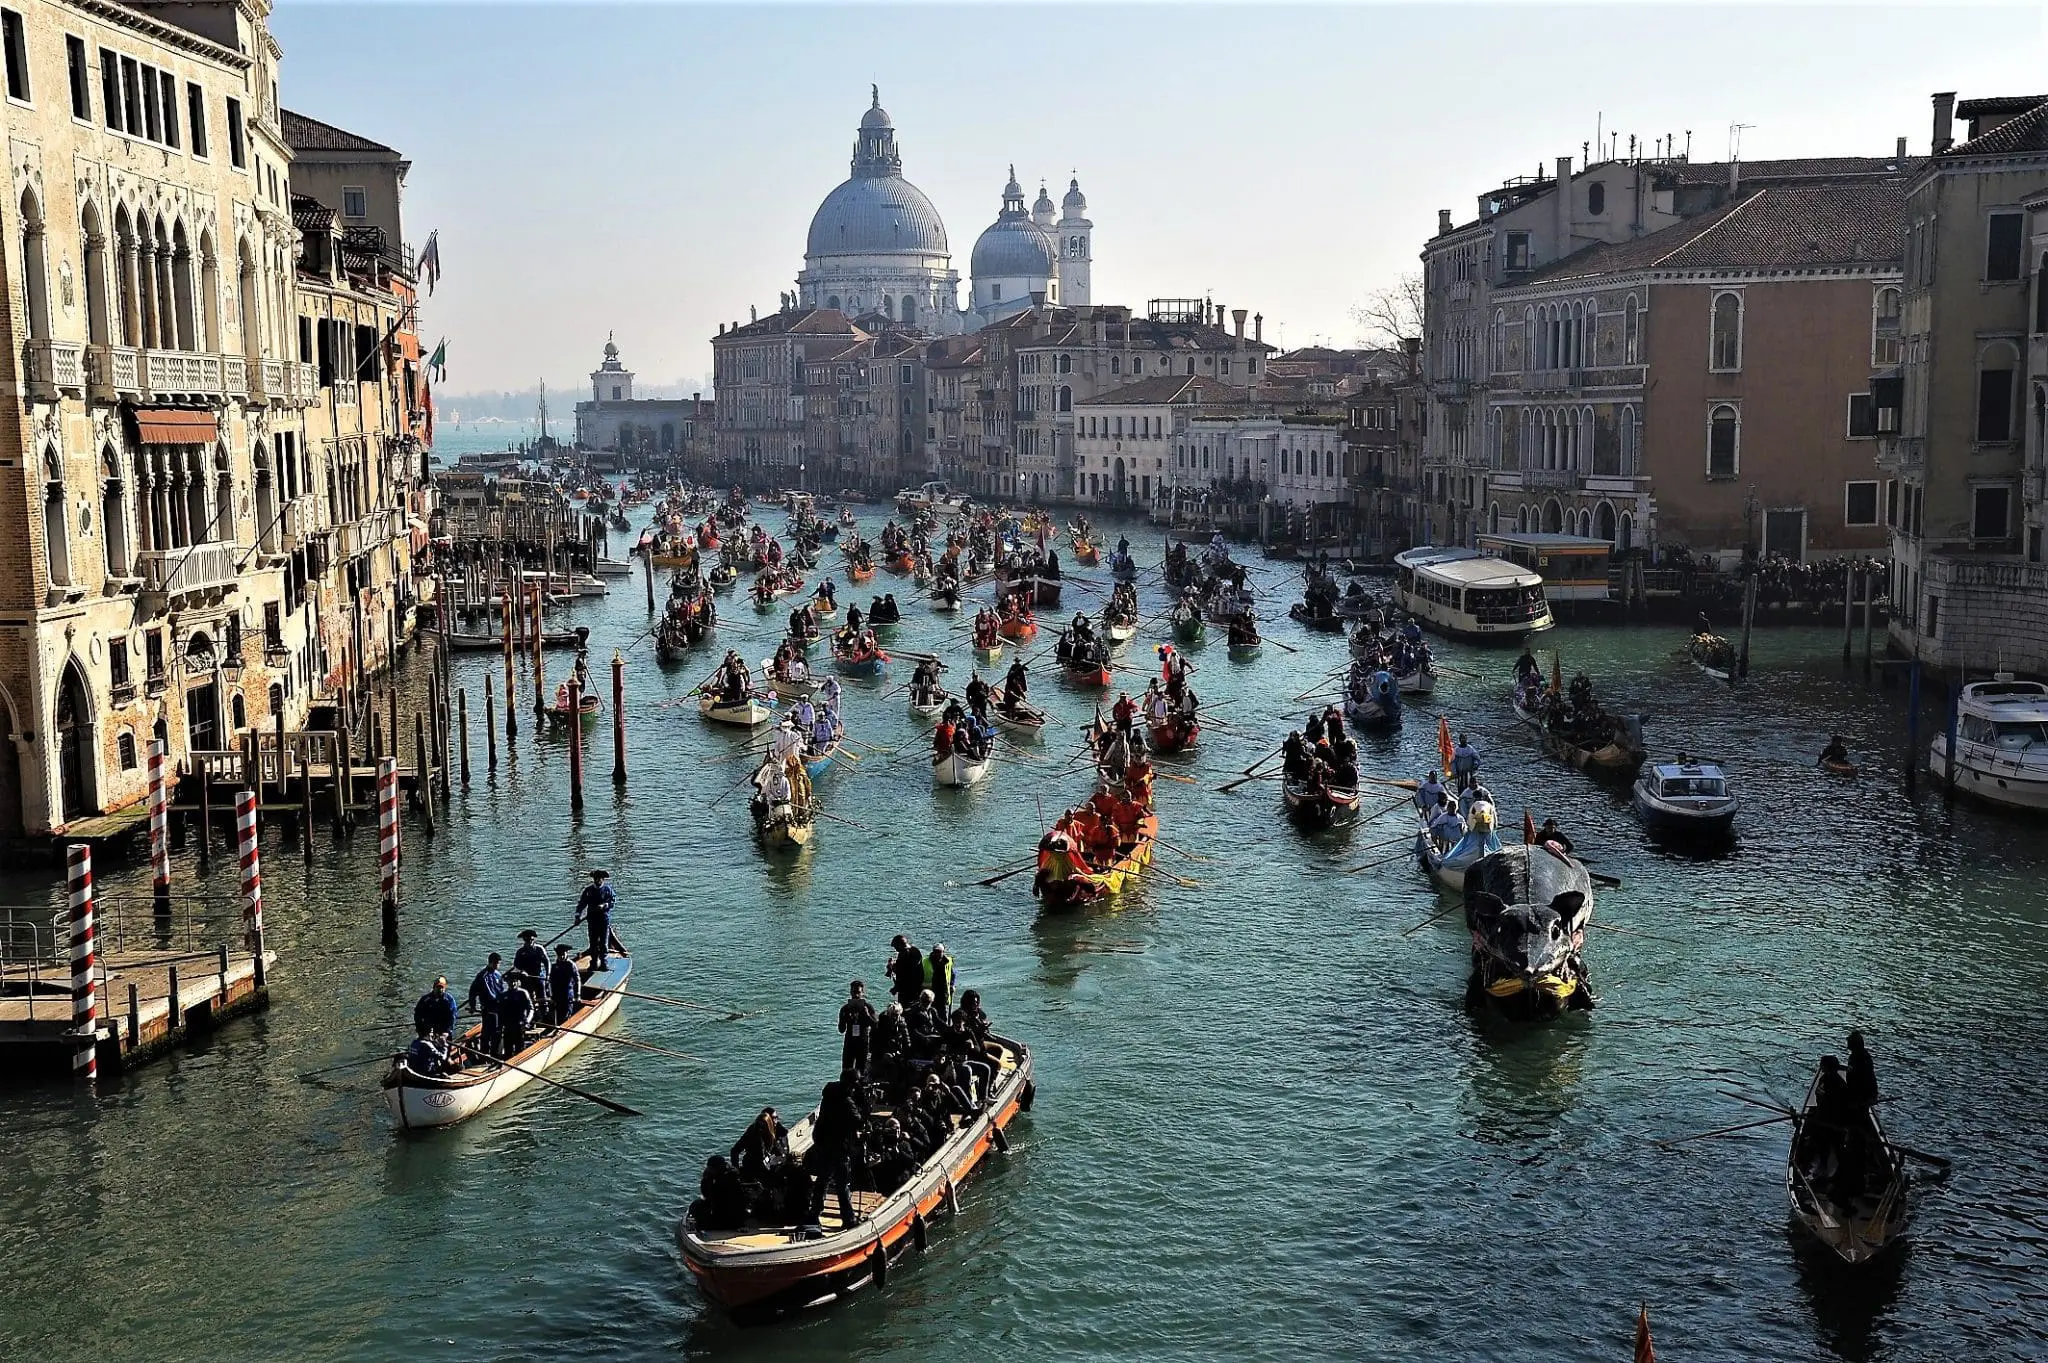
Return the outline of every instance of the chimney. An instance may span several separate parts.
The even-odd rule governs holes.
[[[1438,235],[1446,235],[1452,231],[1452,209],[1439,209],[1438,218]]]
[[[750,323],[758,321],[758,311],[756,305],[750,305]]]
[[[721,322],[718,326],[718,335],[723,336],[725,332],[725,324]]]
[[[1263,314],[1255,314],[1253,318],[1254,330],[1254,343],[1263,344]]]
[[[1234,323],[1234,333],[1236,341],[1241,345],[1245,338],[1245,325],[1248,314],[1248,310],[1241,308],[1232,310],[1232,316]]]
[[[1557,180],[1555,214],[1557,238],[1556,258],[1560,259],[1572,253],[1572,230],[1573,210],[1571,198],[1572,157],[1557,157],[1555,163]]]
[[[1740,165],[1739,156],[1730,160],[1728,186],[1730,200],[1734,199],[1739,190],[1739,169]]]
[[[701,390],[693,392],[692,397],[693,406],[701,403]]]
[[[1944,153],[1954,144],[1953,131],[1953,117],[1955,102],[1955,92],[1936,92],[1932,97],[1934,111],[1931,150],[1931,154],[1938,155]]]
[[[1902,166],[1907,158],[1907,137],[1901,136],[1896,139],[1895,161]]]

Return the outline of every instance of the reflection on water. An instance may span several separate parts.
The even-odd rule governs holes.
[[[1792,1239],[1800,1289],[1820,1341],[1831,1354],[1850,1363],[1867,1363],[1889,1353],[1884,1328],[1898,1301],[1913,1254],[1910,1240],[1871,1262],[1851,1267],[1804,1231],[1788,1214],[1786,1230]]]

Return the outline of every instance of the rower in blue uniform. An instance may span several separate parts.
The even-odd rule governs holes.
[[[518,934],[521,944],[513,957],[513,969],[526,974],[534,980],[545,979],[548,963],[546,950],[537,944],[538,931],[534,929],[525,929]]]
[[[433,1034],[450,1038],[454,1034],[458,1015],[458,1003],[448,988],[446,977],[437,977],[431,990],[417,1001],[414,1012],[415,1027],[424,1027]]]
[[[575,1011],[581,1000],[581,977],[569,945],[565,943],[556,946],[556,959],[550,969],[548,976],[551,988],[552,1021],[557,1025],[561,1024]]]
[[[471,1011],[480,1016],[482,1023],[482,1049],[488,1055],[499,1056],[500,1028],[498,1002],[505,991],[505,981],[498,967],[502,959],[499,953],[493,952],[488,955],[487,966],[475,976],[466,1002]]]
[[[625,950],[612,931],[612,922],[616,907],[616,895],[609,883],[608,870],[594,869],[589,872],[592,883],[580,895],[572,925],[588,923],[590,965],[595,971],[609,967],[608,953],[609,949]]]

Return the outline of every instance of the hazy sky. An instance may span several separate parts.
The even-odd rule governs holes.
[[[895,120],[906,176],[937,204],[963,278],[975,237],[994,218],[1009,162],[1030,192],[1078,172],[1095,226],[1094,300],[1139,306],[1153,296],[1202,296],[1265,313],[1268,342],[1353,344],[1350,305],[1414,265],[1441,206],[1466,219],[1487,187],[1582,149],[1600,124],[1645,140],[1691,131],[1694,159],[1722,159],[1739,121],[1744,158],[1890,153],[1897,135],[1926,152],[1933,90],[1971,97],[2048,88],[2048,30],[2041,7],[1398,6],[1036,5],[328,4],[286,0],[275,14],[288,106],[396,146],[411,158],[405,230],[416,245],[438,227],[447,277],[425,311],[427,340],[449,337],[449,392],[584,381],[610,329],[644,382],[699,382],[717,323],[772,309],[801,266],[807,224],[820,199],[844,177],[871,80]]]

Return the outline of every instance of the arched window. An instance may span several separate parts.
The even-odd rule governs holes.
[[[1520,369],[1524,372],[1541,367],[1536,355],[1537,335],[1536,313],[1533,307],[1525,307],[1523,344],[1522,348]]]
[[[1631,514],[1625,512],[1620,515],[1616,543],[1616,549],[1624,552],[1628,551],[1632,546],[1633,519]]]
[[[1714,296],[1711,312],[1710,369],[1715,372],[1736,372],[1741,369],[1742,299],[1738,293],[1723,292]]]
[[[1064,413],[1072,412],[1072,395],[1071,388],[1067,386],[1060,386],[1057,390],[1057,411]]]
[[[917,302],[914,297],[906,294],[901,298],[900,313],[900,320],[907,325],[916,323],[918,312]]]
[[[170,255],[170,295],[173,337],[177,349],[188,351],[197,349],[197,333],[194,292],[193,269],[194,264],[183,224],[178,222],[174,227],[169,245]]]
[[[1637,448],[1638,432],[1636,415],[1632,406],[1625,406],[1622,410],[1619,421],[1620,475],[1631,477],[1635,476],[1638,468],[1638,452]]]
[[[129,575],[130,554],[129,549],[127,499],[120,465],[112,446],[107,446],[102,457],[102,489],[101,530],[106,574],[111,578],[123,578]]]
[[[246,359],[253,360],[260,358],[262,341],[259,307],[260,299],[255,260],[249,243],[244,239],[238,246],[238,320],[242,350]],[[128,344],[137,344],[132,338]]]
[[[1517,508],[1516,519],[1516,533],[1528,533],[1529,508],[1525,505]]]
[[[1624,309],[1624,363],[1636,364],[1641,362],[1640,330],[1641,314],[1636,298],[1632,293],[1627,298]]]
[[[50,337],[51,327],[46,276],[44,219],[34,190],[24,190],[19,204],[21,223],[20,252],[22,260],[22,283],[28,335],[33,341]]]
[[[53,588],[67,586],[72,582],[68,546],[68,524],[67,503],[60,461],[55,450],[51,448],[44,455],[45,486],[43,523],[46,567],[49,585]]]
[[[829,295],[826,302],[827,309],[836,311],[841,309],[841,301],[839,295]]]
[[[1735,406],[1720,404],[1712,408],[1709,415],[1708,450],[1708,478],[1713,479],[1731,479],[1737,476],[1739,469],[1739,411]]]
[[[1599,504],[1594,526],[1595,537],[1606,540],[1611,543],[1614,539],[1616,526],[1614,509],[1611,503],[1604,501]]]
[[[210,231],[202,231],[200,238],[200,318],[201,326],[199,345],[208,353],[220,352],[219,283],[219,263],[217,259],[214,240]]]
[[[82,252],[88,335],[90,344],[101,345],[110,343],[108,296],[107,240],[97,208],[89,201],[84,207],[82,218]]]
[[[1595,216],[1603,215],[1605,208],[1605,184],[1596,181],[1589,186],[1588,193],[1588,211],[1590,215]]]
[[[1324,472],[1326,477],[1334,477],[1336,473],[1336,452],[1332,450],[1325,451]]]
[[[1488,526],[1488,533],[1498,533],[1500,526],[1500,508],[1497,502],[1489,503],[1487,520]]]
[[[214,482],[215,488],[214,504],[208,539],[232,542],[236,539],[232,468],[226,447],[222,445],[216,449]]]

